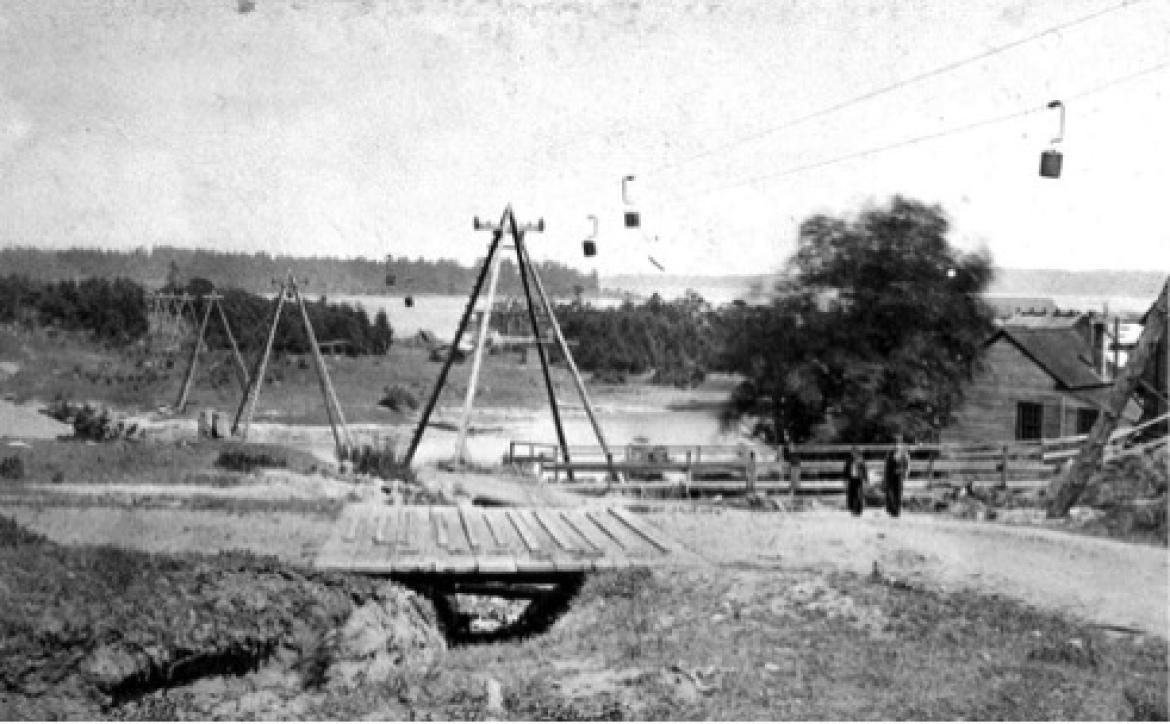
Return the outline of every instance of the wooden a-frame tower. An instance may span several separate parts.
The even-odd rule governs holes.
[[[205,307],[185,372],[179,396],[174,408],[181,413],[185,411],[198,362],[201,350],[206,344],[206,336],[213,308],[218,311],[218,317],[232,350],[240,384],[243,390],[248,390],[249,375],[226,314],[220,302],[224,298],[218,292],[214,291],[201,297]]]
[[[306,304],[291,270],[280,284],[264,348],[259,356],[233,421],[231,433],[246,440],[248,432],[266,372],[282,310],[286,303],[295,304],[299,309],[322,394],[337,453],[340,459],[344,459],[348,451],[352,450],[353,444],[345,418],[331,381],[311,323]]]
[[[594,433],[610,464],[610,475],[618,479],[607,444],[581,377],[555,316],[552,304],[545,291],[542,281],[530,261],[524,239],[528,231],[544,232],[543,220],[534,225],[517,223],[513,210],[509,204],[504,211],[497,225],[475,219],[474,229],[492,231],[492,239],[451,344],[446,359],[414,433],[405,457],[405,464],[410,465],[441,393],[467,327],[476,307],[486,277],[491,273],[487,302],[479,327],[473,362],[457,439],[455,457],[462,462],[465,456],[464,447],[478,379],[502,256],[498,254],[505,236],[510,237],[509,249],[514,249],[530,322],[560,449],[565,463],[571,463],[569,448],[565,436],[534,300],[534,291],[553,334],[554,341],[566,362]],[[573,474],[570,466],[567,477],[572,480]]]

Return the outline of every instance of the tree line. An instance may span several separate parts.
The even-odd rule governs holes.
[[[447,259],[430,260],[387,257],[384,261],[361,258],[301,257],[160,246],[123,251],[92,249],[47,250],[24,247],[0,249],[0,268],[11,274],[39,281],[78,280],[91,277],[128,279],[150,289],[181,284],[183,279],[200,278],[213,280],[219,288],[233,288],[261,294],[272,290],[272,281],[292,269],[298,278],[308,278],[308,290],[315,294],[467,294],[475,279],[479,266],[468,267]],[[551,295],[568,298],[578,291],[589,294],[599,291],[598,277],[555,262],[547,261],[535,265]],[[515,265],[507,259],[501,267],[500,288],[505,293],[520,293],[521,288]]]
[[[150,331],[147,292],[139,283],[124,278],[45,282],[18,275],[0,276],[0,323],[17,324],[28,328],[45,327],[88,333],[99,341],[117,345],[131,344],[145,338]],[[384,312],[378,313],[372,321],[364,309],[355,305],[330,303],[324,298],[314,302],[305,302],[318,341],[342,341],[341,351],[349,355],[386,354],[393,342],[393,330]],[[225,289],[221,302],[237,342],[244,350],[253,351],[266,341],[274,301],[239,289]],[[310,351],[299,309],[285,307],[274,338],[274,351],[298,354]],[[214,289],[207,280],[195,279],[183,285],[164,286],[164,292],[187,293],[199,298]],[[227,348],[229,343],[220,321],[213,318],[209,323],[207,333],[208,345],[214,348]],[[193,328],[202,317],[205,302],[200,301],[187,321]]]

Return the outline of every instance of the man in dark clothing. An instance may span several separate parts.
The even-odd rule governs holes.
[[[901,511],[904,481],[909,469],[909,455],[903,441],[899,438],[894,449],[887,457],[885,465],[885,495],[887,512],[893,517],[898,517]]]
[[[864,506],[864,496],[863,487],[867,474],[865,462],[859,448],[853,447],[845,468],[845,477],[847,485],[846,493],[848,510],[855,516],[861,516]]]

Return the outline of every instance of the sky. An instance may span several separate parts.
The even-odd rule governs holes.
[[[509,203],[521,221],[545,220],[545,233],[529,235],[530,254],[603,274],[659,272],[651,259],[671,274],[757,274],[776,270],[794,250],[800,221],[815,213],[849,215],[898,193],[941,206],[953,222],[952,242],[967,250],[987,248],[999,266],[1018,268],[1170,270],[1167,200],[1170,189],[1170,0],[850,0],[602,1],[392,0],[256,0],[255,12],[238,13],[237,0],[5,0],[0,6],[0,245],[130,248],[166,245],[310,255],[477,259],[490,237],[473,229],[472,218],[497,219]],[[1039,157],[1060,131],[1059,111],[1044,108],[1054,98],[1065,101],[1062,178],[1039,178]],[[597,257],[584,258],[580,243],[593,232],[590,215],[598,217]],[[642,229],[622,228],[626,209],[642,213]],[[622,177],[635,176],[623,198]]]

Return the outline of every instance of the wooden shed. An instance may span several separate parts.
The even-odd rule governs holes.
[[[1010,440],[1034,440],[1086,433],[1092,427],[1111,387],[1097,335],[1099,327],[1090,320],[1065,318],[1046,325],[1004,326],[985,342],[984,367],[964,390],[965,401],[957,413],[957,422],[940,432],[942,442],[984,442]]]

